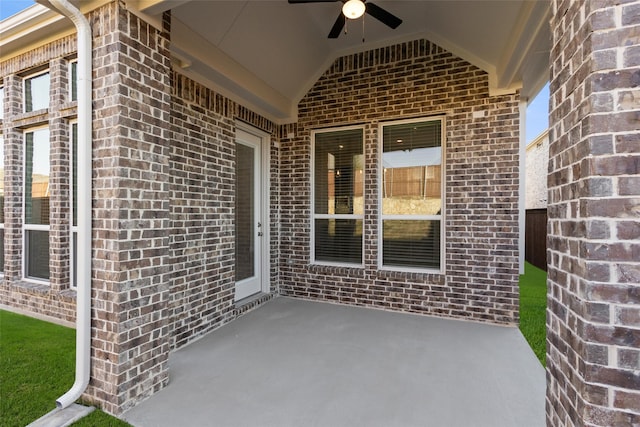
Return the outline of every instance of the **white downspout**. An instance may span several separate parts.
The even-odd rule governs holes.
[[[77,103],[78,121],[77,203],[78,215],[77,265],[76,336],[76,371],[74,384],[65,394],[56,400],[57,408],[64,408],[70,405],[80,397],[88,385],[90,377],[91,321],[91,210],[92,206],[91,191],[92,169],[92,36],[90,24],[83,14],[67,0],[49,0],[50,4],[67,17],[72,20],[77,30],[77,77],[78,99]]]

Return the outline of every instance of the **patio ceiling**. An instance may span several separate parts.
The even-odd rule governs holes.
[[[394,31],[366,14],[363,32],[362,19],[347,22],[348,33],[336,39],[328,39],[327,35],[340,11],[341,3],[288,4],[287,0],[129,0],[130,5],[158,19],[163,11],[172,9],[172,50],[175,62],[185,74],[258,111],[280,123],[295,121],[297,103],[334,60],[340,56],[403,41],[426,38],[488,72],[491,79],[491,92],[496,93],[510,92],[521,87],[524,99],[532,98],[548,80],[550,39],[549,32],[550,5],[548,1],[503,0],[497,1],[467,0],[374,0],[376,4],[404,20]]]
[[[498,94],[520,89],[524,99],[531,99],[542,88],[549,74],[550,29],[550,2],[544,0],[371,0],[402,19],[403,23],[394,31],[366,14],[363,32],[362,19],[347,22],[348,33],[336,39],[328,39],[327,35],[340,11],[341,3],[290,4],[285,0],[125,0],[128,8],[159,27],[163,11],[172,10],[171,47],[174,65],[181,72],[278,123],[286,123],[296,121],[298,102],[337,57],[405,41],[426,38],[489,73],[491,93]],[[74,31],[70,21],[40,5],[36,5],[21,14],[0,23],[0,51],[4,59],[29,49],[28,45]],[[71,0],[86,12],[109,0]],[[48,0],[36,0],[46,5]]]

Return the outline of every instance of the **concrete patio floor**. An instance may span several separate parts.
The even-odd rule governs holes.
[[[297,426],[492,426],[545,426],[545,372],[517,328],[506,327],[313,302],[280,297],[170,355],[170,385],[123,415],[123,419],[135,426]]]

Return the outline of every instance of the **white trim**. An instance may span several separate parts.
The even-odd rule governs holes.
[[[363,214],[315,214],[313,219],[364,219],[365,215]]]
[[[27,102],[26,89],[26,81],[32,79],[39,77],[46,74],[49,74],[49,89],[46,94],[47,98],[47,110],[50,106],[51,101],[50,97],[51,85],[51,81],[50,68],[45,69],[22,77],[22,113],[29,113],[40,110],[42,109],[36,109],[34,108],[30,111],[26,111]],[[33,102],[33,96],[32,98],[32,104]]]
[[[23,224],[23,229],[29,231],[50,231],[50,225],[42,224],[25,224],[27,223]]]
[[[26,178],[26,163],[27,161],[25,153],[26,147],[26,134],[33,133],[45,129],[50,131],[49,125],[44,125],[23,130],[23,149],[22,173],[23,177],[22,194],[22,211],[21,215],[22,223],[22,248],[21,271],[22,280],[29,282],[43,284],[50,284],[50,280],[31,277],[27,275],[27,261],[28,255],[27,250],[27,231],[45,231],[50,232],[50,224],[26,224]],[[49,168],[51,168],[51,147],[50,132],[49,135]]]
[[[365,150],[365,125],[352,125],[311,130],[311,153],[310,200],[310,264],[319,265],[335,266],[351,268],[364,268],[365,262],[364,258],[365,248],[365,233],[364,214],[315,214],[315,155],[316,135],[351,130],[361,130],[361,138],[363,162],[363,177],[362,182],[363,206],[365,195],[366,167],[365,163],[366,159]],[[317,260],[315,254],[315,219],[349,219],[362,220],[362,238],[361,263],[339,263],[327,261]]]
[[[0,121],[4,120],[4,87],[1,83],[0,86]]]
[[[378,128],[378,195],[378,217],[377,226],[378,240],[377,267],[379,270],[423,273],[429,274],[444,274],[446,257],[445,248],[445,237],[446,189],[446,123],[445,116],[439,115],[437,116],[428,116],[420,118],[415,118],[380,122]],[[440,173],[441,181],[441,215],[383,215],[383,177],[384,171],[383,160],[384,138],[384,127],[391,126],[414,123],[423,123],[433,121],[440,121],[441,136],[440,141],[442,154],[441,155]],[[383,220],[440,220],[440,269],[402,266],[383,265]]]
[[[77,65],[78,61],[76,57],[75,59],[70,60],[68,63],[68,96],[69,101],[73,102],[74,101],[77,101],[77,95],[78,89],[77,80],[75,81],[76,85],[76,99],[74,100],[73,97],[73,83],[74,85],[72,69],[74,64],[76,65],[76,78],[77,76]],[[77,120],[73,121],[77,123]]]
[[[260,204],[260,216],[259,220],[262,225],[261,227],[263,235],[260,240],[262,256],[260,260],[261,272],[261,292],[266,293],[271,293],[271,252],[270,211],[270,158],[271,138],[269,134],[242,121],[236,121],[236,133],[239,129],[260,139],[260,153],[261,161],[260,168],[261,196],[258,200]]]

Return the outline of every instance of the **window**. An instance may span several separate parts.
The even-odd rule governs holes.
[[[50,77],[48,72],[47,72],[25,78],[24,81],[24,111],[29,112],[38,110],[48,108],[49,104],[49,97]]]
[[[2,87],[0,87],[0,119],[1,121],[4,117],[4,88]]]
[[[379,245],[379,263],[382,268],[400,268],[404,270],[443,270],[442,246],[443,208],[442,198],[443,190],[443,166],[442,119],[404,121],[381,125],[382,143],[382,157],[380,197],[382,205],[380,220]]]
[[[329,264],[363,264],[363,226],[364,210],[363,195],[364,181],[363,166],[364,162],[363,149],[363,130],[358,127],[338,130],[317,132],[313,132],[313,201],[314,199],[312,258],[314,262]]]
[[[78,153],[77,149],[78,141],[78,127],[77,123],[71,123],[71,157],[72,161],[71,170],[71,217],[72,221],[71,226],[71,271],[70,283],[72,288],[77,287],[77,205],[77,169]]]
[[[75,61],[70,62],[69,66],[70,70],[69,69],[70,79],[70,93],[71,101],[76,101],[77,99],[77,60],[73,60]]]
[[[24,277],[39,280],[49,280],[49,210],[50,202],[49,185],[50,163],[50,144],[48,127],[25,132],[24,203],[24,219],[23,223],[24,237]]]
[[[4,191],[4,141],[2,137],[0,137],[0,273],[4,272],[4,198],[5,200]]]

